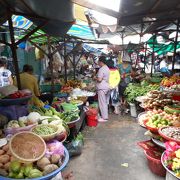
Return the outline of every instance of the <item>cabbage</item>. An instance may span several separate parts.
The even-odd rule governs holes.
[[[35,123],[39,121],[41,117],[41,115],[37,112],[31,112],[27,117],[27,119],[33,123]]]

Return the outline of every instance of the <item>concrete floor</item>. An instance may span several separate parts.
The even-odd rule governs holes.
[[[142,149],[139,148],[136,144],[138,142],[147,139],[144,135],[145,129],[142,128],[132,119],[129,116],[125,117],[113,115],[110,115],[110,121],[105,123],[101,123],[95,128],[87,128],[83,131],[85,138],[85,143],[83,151],[81,155],[72,159],[71,160],[68,165],[68,169],[73,171],[74,177],[75,180],[163,180],[166,178],[162,178],[155,175],[150,171],[147,165],[147,162]],[[123,167],[120,165],[124,163],[128,163],[129,167]]]

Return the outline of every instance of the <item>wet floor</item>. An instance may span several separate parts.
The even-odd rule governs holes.
[[[99,124],[96,128],[87,128],[83,131],[85,138],[85,143],[82,154],[79,156],[74,158],[69,162],[68,169],[74,171],[74,180],[161,180],[166,179],[157,176],[152,173],[148,168],[147,161],[142,149],[137,146],[137,142],[142,141],[149,138],[144,136],[145,129],[144,129],[137,124],[135,120],[128,116],[123,116],[111,115],[109,122]],[[121,166],[126,162],[125,166],[128,165],[128,167]]]

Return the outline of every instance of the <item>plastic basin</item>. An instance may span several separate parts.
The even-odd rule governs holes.
[[[169,128],[167,127],[163,127],[158,130],[158,131],[161,137],[162,137],[166,140],[169,141],[173,141],[179,144],[180,146],[180,140],[177,140],[166,135],[162,132],[162,129]],[[180,128],[178,128],[179,129],[180,131]],[[172,128],[172,127],[171,126],[171,128]],[[177,127],[176,126],[176,128],[177,128]]]
[[[145,127],[152,132],[156,134],[158,134],[158,128],[155,128],[147,125],[147,122],[150,120],[145,120],[144,123]]]
[[[69,160],[69,154],[66,148],[64,147],[65,154],[65,158],[63,164],[60,166],[62,167],[60,167],[56,170],[48,174],[48,175],[37,178],[32,178],[28,180],[49,180],[54,177],[61,171],[62,171],[67,164]],[[11,178],[0,176],[0,180],[16,180],[13,178]],[[21,179],[19,180],[23,180],[25,179]]]
[[[148,165],[150,170],[155,174],[159,176],[165,177],[166,175],[166,171],[162,164],[160,159],[155,159],[155,158],[150,156],[148,152],[144,151],[145,154],[148,161]]]

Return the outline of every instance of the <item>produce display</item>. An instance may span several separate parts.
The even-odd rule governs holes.
[[[79,111],[76,105],[76,111],[73,111],[73,110],[61,113],[56,111],[56,109],[52,107],[46,108],[31,107],[31,110],[34,111],[38,112],[42,117],[40,118],[42,123],[44,124],[48,124],[59,125],[62,127],[62,125],[66,127],[66,123],[69,122],[73,121],[79,118]],[[74,108],[74,105],[73,106]]]
[[[63,87],[62,85],[61,92],[61,93],[65,93],[70,94],[72,92],[73,88],[65,85]]]
[[[78,108],[76,104],[66,103],[62,103],[61,105],[62,107],[65,112],[70,111],[77,111],[78,109]]]
[[[175,114],[169,114],[162,110],[161,109],[157,110],[153,109],[155,110],[147,111],[146,115],[143,116],[144,121],[147,120],[148,120],[147,125],[151,127],[157,128],[170,125],[173,126],[171,125],[178,127],[180,126],[180,116]]]
[[[30,96],[32,95],[31,91],[27,90],[21,90],[14,92],[14,93],[9,95],[3,98],[10,99],[16,99]]]
[[[180,77],[175,75],[173,76],[169,77],[171,78],[166,77],[165,76],[161,82],[161,86],[166,87],[168,89],[169,88],[170,90],[172,86],[176,87],[176,85],[180,85]]]
[[[36,134],[41,136],[55,134],[53,133],[57,132],[57,130],[56,126],[51,126],[53,125],[49,126],[51,125],[37,125],[39,126],[34,127],[32,131],[33,132]]]
[[[72,112],[65,112],[61,113],[60,117],[64,122],[69,123],[78,119],[79,119],[79,112],[74,112],[70,111]]]
[[[176,142],[172,142],[170,141],[165,143],[166,149],[165,153],[162,156],[162,162],[165,167],[166,168],[174,175],[178,178],[180,178],[180,147]]]
[[[154,84],[153,86],[153,84],[149,84],[145,81],[141,82],[141,84],[133,83],[128,84],[128,85],[125,91],[125,95],[127,96],[127,101],[131,103],[133,103],[136,99],[138,96],[142,96],[146,95],[149,91],[153,90],[157,90],[159,89],[159,85]]]
[[[172,100],[172,95],[169,93],[159,91],[155,90],[153,91],[149,91],[151,92],[147,93],[147,99],[145,99],[143,103],[143,107],[146,109],[155,109],[153,108],[157,109],[164,108],[164,106],[171,105],[174,103],[178,103],[177,104],[180,102],[176,102]]]
[[[164,87],[163,90],[165,91],[172,92],[177,91],[175,92],[180,92],[180,84],[176,85],[173,85],[169,87]]]
[[[69,101],[71,102],[70,103],[74,105],[79,105],[83,104],[83,101],[74,99],[73,99]]]
[[[93,92],[82,90],[78,88],[77,88],[73,90],[72,95],[73,99],[75,97],[84,96],[88,97],[93,96],[95,96],[95,93]]]
[[[68,80],[66,84],[64,85],[67,86],[74,88],[81,88],[81,81],[75,80]]]
[[[21,133],[16,135],[12,137],[12,139],[9,144],[7,144],[0,148],[0,176],[8,177],[14,179],[28,179],[41,177],[47,175],[61,167],[64,161],[64,147],[61,142],[55,140],[47,144],[41,148],[41,142],[36,142],[38,139],[36,134],[36,139],[31,136],[27,136],[27,132],[26,134]],[[16,158],[17,157],[13,155],[16,153],[20,155],[21,157],[30,158],[35,158],[35,155],[42,154],[43,151],[43,154],[40,158],[35,161],[32,161],[28,163]],[[34,135],[31,133],[29,133],[29,135]],[[42,140],[44,145],[46,143]],[[24,143],[20,142],[24,140]],[[22,135],[21,137],[18,135]],[[33,152],[30,151],[35,151]],[[20,153],[22,154],[21,156]]]
[[[176,115],[180,114],[180,106],[176,105],[172,105],[170,106],[166,106],[164,107],[164,111],[170,114],[178,114]]]
[[[59,129],[58,126],[57,126],[50,124],[40,124],[42,125],[38,125],[34,127],[33,127],[31,131],[36,134],[43,138],[45,141],[49,141],[53,139],[57,136],[58,130]]]
[[[146,124],[147,125],[151,127],[158,128],[168,126],[172,126],[172,123],[170,119],[166,118],[163,118],[166,116],[162,116],[158,114],[153,115],[151,118],[150,118]]]
[[[170,138],[175,140],[176,141],[180,141],[180,128],[176,127],[164,127],[166,128],[162,128],[160,132],[162,132],[160,133]]]
[[[66,93],[70,94],[74,88],[81,88],[81,81],[75,80],[68,80],[66,84],[61,87],[61,93]]]

